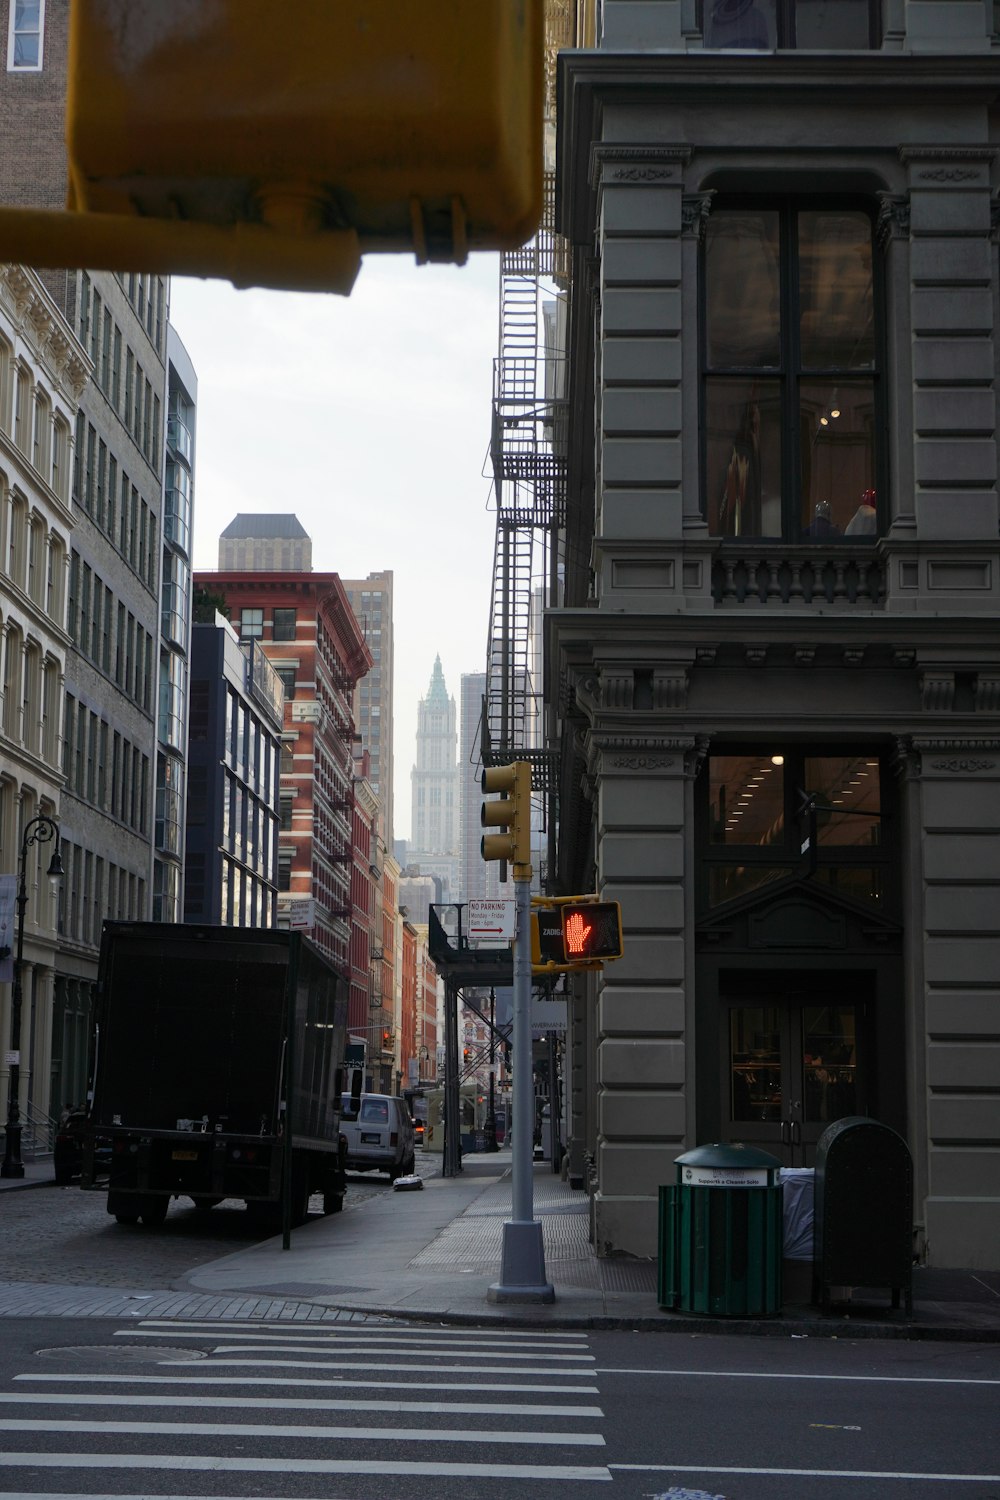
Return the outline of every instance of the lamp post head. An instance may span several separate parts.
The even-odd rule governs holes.
[[[58,846],[51,857],[47,872],[48,878],[55,880],[60,879],[64,874],[64,870]]]

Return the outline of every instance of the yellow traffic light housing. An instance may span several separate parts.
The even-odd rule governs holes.
[[[487,828],[504,828],[507,832],[485,834],[481,841],[481,854],[485,861],[501,860],[514,865],[514,880],[530,879],[531,766],[529,761],[517,761],[504,766],[487,767],[482,771],[481,785],[484,792],[500,792],[504,794],[497,800],[483,803],[481,809],[481,825]]]
[[[218,0],[194,5],[173,0],[71,0],[66,132],[69,213],[13,208],[0,211],[3,258],[35,265],[226,276],[238,284],[350,292],[363,252],[413,250],[418,260],[463,263],[470,249],[512,249],[531,237],[540,219],[542,194],[543,0],[301,0],[284,15],[271,0]]]

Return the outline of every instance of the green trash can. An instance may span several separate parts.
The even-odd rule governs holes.
[[[659,1188],[658,1302],[661,1309],[725,1316],[769,1316],[782,1311],[783,1191],[779,1176],[781,1164],[777,1158],[757,1148],[736,1143],[702,1145],[676,1159],[677,1183]]]

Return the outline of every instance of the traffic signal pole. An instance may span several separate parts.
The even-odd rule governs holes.
[[[483,841],[483,858],[503,858],[512,861],[515,898],[515,926],[512,958],[513,986],[512,1063],[513,1076],[512,1219],[504,1223],[500,1280],[488,1288],[487,1297],[490,1303],[548,1303],[555,1300],[554,1287],[546,1280],[542,1224],[533,1217],[533,1155],[534,1109],[531,1030],[531,981],[530,763],[516,761],[511,767],[489,768],[483,773],[483,791],[504,791],[504,800],[499,804],[484,804],[482,818],[484,827],[509,827],[509,835],[491,835]]]

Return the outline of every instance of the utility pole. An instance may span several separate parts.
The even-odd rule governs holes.
[[[554,1287],[546,1280],[542,1226],[533,1216],[533,1139],[534,1111],[531,1034],[531,901],[530,820],[531,767],[529,761],[518,761],[504,767],[486,767],[482,775],[482,790],[505,793],[499,801],[483,803],[481,814],[483,826],[508,828],[508,833],[483,836],[482,857],[512,863],[515,898],[515,929],[513,945],[513,1014],[512,1047],[513,1076],[512,1219],[504,1223],[500,1279],[487,1290],[490,1303],[547,1303],[555,1300]]]

